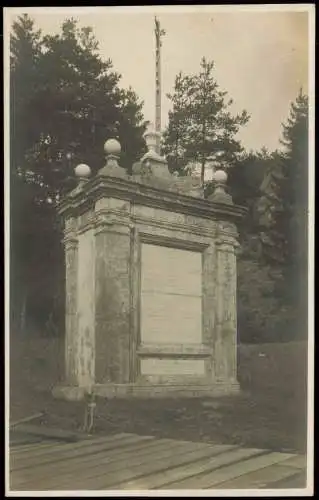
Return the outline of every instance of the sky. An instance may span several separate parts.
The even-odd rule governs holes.
[[[288,117],[290,104],[296,97],[301,86],[308,94],[308,55],[309,49],[308,26],[308,14],[303,7],[292,5],[280,10],[273,10],[276,6],[264,8],[200,6],[149,7],[115,8],[108,7],[96,8],[7,8],[10,22],[23,12],[28,12],[43,33],[57,33],[65,19],[71,16],[79,20],[80,26],[91,26],[99,43],[101,57],[112,60],[114,69],[122,75],[121,86],[133,88],[144,103],[144,118],[154,122],[155,116],[155,59],[154,14],[158,17],[162,28],[166,31],[162,48],[162,129],[167,125],[170,102],[166,94],[173,91],[175,77],[179,71],[188,74],[196,74],[200,67],[200,61],[203,56],[215,62],[215,77],[221,89],[226,91],[234,101],[232,111],[236,113],[246,109],[251,116],[250,122],[237,134],[246,150],[265,147],[272,151],[280,146],[281,125]]]

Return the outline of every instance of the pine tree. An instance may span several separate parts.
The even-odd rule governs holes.
[[[35,130],[35,122],[32,111],[31,104],[33,97],[37,91],[38,71],[38,66],[41,53],[41,32],[35,30],[33,21],[26,13],[18,18],[13,24],[10,40],[10,145],[10,153],[11,171],[23,166],[25,153],[32,145],[37,138],[37,134]]]
[[[235,137],[240,127],[248,123],[249,117],[246,111],[233,116],[228,108],[233,104],[232,98],[226,101],[227,92],[221,91],[213,75],[214,63],[202,58],[200,72],[196,75],[184,75],[180,73],[176,76],[174,94],[168,94],[168,98],[172,101],[173,108],[169,115],[169,124],[164,134],[163,149],[167,157],[171,170],[183,171],[189,162],[201,164],[201,181],[204,183],[205,167],[209,157],[218,155],[220,160],[231,164],[242,149],[240,142]]]
[[[60,285],[63,272],[63,253],[61,245],[61,230],[56,208],[59,198],[75,184],[73,169],[77,163],[89,163],[93,173],[105,163],[103,147],[106,138],[119,137],[123,150],[122,161],[124,166],[128,167],[143,154],[145,125],[142,112],[142,104],[132,89],[125,90],[120,87],[120,75],[114,71],[110,60],[104,61],[99,55],[97,42],[90,27],[79,28],[73,19],[65,20],[59,34],[43,36],[40,31],[36,31],[32,19],[25,15],[18,18],[13,25],[11,36],[10,99],[11,149],[10,162],[11,184],[11,254],[12,304],[17,304],[17,316],[21,316],[20,312],[32,310],[32,303],[38,302],[36,316],[40,318],[43,295],[38,290],[47,291],[49,304]]]
[[[281,142],[284,147],[284,151],[278,151],[273,154],[273,161],[269,167],[261,187],[262,195],[260,202],[260,210],[263,220],[260,225],[266,228],[265,234],[270,245],[265,244],[264,255],[275,263],[284,263],[289,270],[304,253],[304,247],[301,251],[300,244],[301,238],[305,244],[302,234],[306,234],[303,229],[307,226],[308,184],[308,98],[300,92],[296,100],[291,104],[290,115],[286,124],[283,124],[283,138]]]
[[[289,118],[283,126],[282,141],[285,150],[273,154],[274,161],[266,175],[261,188],[262,194],[259,203],[261,238],[264,258],[273,268],[278,270],[280,278],[277,283],[277,292],[283,302],[292,308],[296,313],[298,318],[304,318],[307,307],[307,238],[308,216],[308,98],[301,89],[296,99],[291,105]]]

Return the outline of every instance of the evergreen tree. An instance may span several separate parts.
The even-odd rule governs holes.
[[[260,227],[263,255],[266,262],[270,263],[273,268],[278,270],[277,292],[283,303],[292,308],[304,329],[307,306],[307,238],[308,216],[308,98],[301,89],[296,99],[291,105],[289,118],[283,126],[283,135],[282,142],[284,150],[273,155],[274,160],[266,175],[261,188],[262,194],[258,206],[260,217]]]
[[[98,44],[90,27],[79,28],[76,20],[68,19],[63,24],[59,34],[43,36],[40,31],[36,31],[32,19],[23,14],[13,25],[11,34],[10,101],[11,150],[10,161],[11,187],[11,283],[13,314],[20,319],[20,326],[24,329],[26,313],[31,310],[36,297],[38,304],[35,314],[38,319],[50,306],[44,304],[44,289],[48,296],[46,304],[52,303],[54,295],[64,296],[59,289],[63,280],[63,250],[61,246],[61,230],[55,207],[63,194],[73,186],[75,181],[73,171],[76,164],[84,162],[89,164],[94,174],[104,163],[103,143],[110,137],[116,137],[120,140],[123,151],[121,161],[127,168],[142,155],[145,149],[143,135],[145,128],[142,111],[142,104],[132,89],[125,90],[120,87],[120,75],[114,71],[110,60],[103,61],[98,52]]]
[[[174,94],[167,94],[173,105],[173,109],[169,114],[169,123],[163,138],[163,150],[167,157],[171,170],[183,171],[189,162],[201,164],[201,181],[204,182],[205,168],[208,158],[215,156],[231,165],[238,153],[242,152],[240,141],[235,137],[240,127],[248,123],[249,117],[246,111],[233,116],[229,109],[232,103],[232,99],[226,100],[227,92],[221,91],[213,75],[214,63],[202,58],[201,63],[201,68],[199,73],[195,75],[188,75],[178,74],[175,80]]]
[[[18,167],[24,164],[25,153],[32,145],[37,138],[37,133],[35,129],[36,121],[34,118],[30,104],[37,90],[38,72],[39,59],[41,55],[41,32],[34,29],[34,22],[25,14],[13,23],[12,32],[10,40],[10,142],[11,146],[10,151],[11,172],[16,171]]]
[[[262,194],[259,206],[259,210],[262,216],[261,227],[265,227],[264,236],[264,256],[275,264],[283,265],[290,270],[304,256],[307,221],[308,191],[308,98],[300,92],[296,100],[291,104],[290,115],[286,124],[283,124],[283,138],[281,142],[284,146],[284,150],[273,154],[273,162],[270,164],[261,187]]]

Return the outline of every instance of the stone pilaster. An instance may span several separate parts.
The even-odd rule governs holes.
[[[214,365],[215,365],[215,377],[217,381],[233,384],[237,383],[237,308],[236,304],[237,284],[236,256],[237,240],[237,233],[234,225],[230,224],[219,223],[219,227],[218,236],[215,244],[216,248],[216,303]]]
[[[216,262],[214,245],[210,245],[202,254],[203,263],[202,280],[203,293],[202,312],[203,334],[203,344],[209,348],[211,352],[209,357],[205,361],[205,372],[208,379],[214,378],[214,351],[213,347],[214,343],[215,319],[215,294],[216,296],[215,284]]]
[[[123,201],[110,198],[99,200],[96,204],[95,255],[95,322],[96,356],[95,362],[96,370],[96,383],[128,383],[130,378],[130,338],[131,316],[130,281],[130,229],[128,219],[128,206]]]
[[[70,218],[66,220],[65,229],[64,245],[65,247],[65,267],[66,271],[65,290],[66,295],[65,328],[65,383],[68,385],[76,385],[77,381],[77,344],[76,340],[77,332],[77,280],[78,258],[78,242],[76,234],[76,222],[75,218]]]

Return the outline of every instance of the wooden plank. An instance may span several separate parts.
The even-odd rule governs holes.
[[[170,484],[170,489],[197,489],[220,488],[222,487],[222,483],[229,480],[270,465],[281,462],[293,455],[276,452],[269,452],[260,456],[227,466],[221,468],[206,474],[204,474]]]
[[[10,455],[15,456],[20,456],[22,457],[28,453],[30,458],[46,454],[46,449],[50,449],[50,452],[53,453],[59,452],[62,450],[76,449],[93,445],[99,442],[112,442],[125,439],[132,436],[137,436],[134,434],[117,434],[110,436],[98,436],[100,437],[93,436],[80,442],[72,443],[67,443],[63,441],[42,441],[35,443],[31,443],[35,447],[29,450],[28,451],[27,447],[20,450],[20,447],[10,447]]]
[[[286,466],[290,466],[294,468],[301,469],[306,469],[307,467],[307,459],[306,455],[296,455],[289,459],[288,459],[280,464],[281,465]]]
[[[13,443],[13,444],[9,443],[9,447],[10,453],[27,453],[33,450],[34,450],[48,446],[52,446],[52,441],[44,441],[39,441],[27,442],[20,444],[16,443],[18,444]]]
[[[68,477],[73,474],[79,475],[84,473],[87,474],[90,469],[96,469],[106,457],[109,463],[116,461],[120,462],[121,460],[130,459],[132,455],[138,453],[139,457],[156,453],[167,446],[166,442],[156,441],[152,438],[136,443],[136,442],[124,448],[108,450],[102,449],[98,449],[96,453],[92,453],[86,454],[69,459],[67,463],[59,461],[47,464],[42,467],[41,465],[24,471],[20,478],[16,480],[15,484],[18,485],[21,483],[28,485],[28,483],[34,483],[39,477],[39,472],[41,475],[41,481],[45,481],[49,480],[53,477],[57,476],[61,479],[65,474]]]
[[[43,412],[39,412],[37,413],[36,413],[27,417],[25,417],[16,421],[11,423],[10,425],[10,429],[26,422],[29,422],[36,419],[41,417],[45,415],[45,413]]]
[[[268,484],[277,481],[291,477],[295,475],[298,470],[291,467],[285,466],[281,464],[275,464],[244,475],[232,480],[225,482],[218,486],[219,488],[228,489],[236,489],[247,488],[251,489],[266,488]]]
[[[37,425],[39,426],[28,424],[20,424],[15,427],[17,431],[32,435],[39,436],[68,441],[72,442],[74,441],[78,441],[79,439],[83,439],[83,435],[79,433],[75,432],[66,431],[58,428],[51,428],[43,426]]]
[[[217,453],[211,457],[179,467],[174,467],[168,470],[145,477],[138,480],[122,483],[117,485],[117,489],[130,489],[134,490],[141,489],[151,489],[162,488],[169,489],[170,487],[170,483],[205,472],[214,470],[223,465],[233,463],[245,458],[260,454],[260,450],[254,449],[248,449],[236,448],[233,446],[229,446]]]
[[[64,461],[80,455],[90,455],[100,449],[109,450],[115,449],[133,444],[155,438],[148,436],[133,436],[118,440],[108,441],[107,439],[92,443],[91,446],[83,446],[66,450],[62,447],[59,449],[55,449],[53,454],[50,449],[44,450],[42,454],[34,457],[27,457],[11,456],[11,469],[18,470],[36,467],[41,467],[47,464],[57,462]]]
[[[164,440],[155,441],[132,447],[132,450],[114,450],[112,454],[108,454],[109,462],[110,463],[118,462],[120,470],[124,464],[128,463],[130,468],[132,463],[132,456],[138,456],[139,463],[149,463],[153,458],[158,456],[161,453],[166,453],[171,443]],[[85,456],[75,460],[74,459],[68,464],[67,471],[69,477],[74,472],[87,474],[89,469],[91,469],[95,472],[97,467],[101,465],[101,459],[105,458],[105,452],[90,457],[90,463],[88,464]],[[175,451],[176,455],[180,449],[180,453],[187,453],[199,449],[199,444],[194,444],[190,449],[189,444],[178,443],[174,442]],[[60,477],[64,472],[58,464],[53,470],[51,466],[49,471],[41,471],[41,477],[43,478],[52,475],[52,471]],[[218,452],[219,448],[216,448],[216,452]],[[230,446],[227,448],[234,448]]]
[[[52,440],[48,441],[44,441],[34,442],[26,444],[16,445],[13,446],[9,444],[10,455],[11,454],[20,454],[29,453],[36,450],[40,449],[44,449],[51,446],[52,448]]]
[[[35,456],[42,454],[45,449],[49,447],[51,451],[65,449],[74,449],[78,447],[87,446],[93,443],[97,442],[98,438],[95,436],[91,436],[86,439],[80,442],[72,443],[67,443],[64,441],[58,441],[48,440],[44,441],[42,440],[31,444],[35,445],[34,449],[29,451],[30,455]],[[10,454],[15,455],[26,453],[28,452],[27,447],[25,450],[18,447],[10,447]],[[119,439],[119,436],[124,437],[131,436],[134,434],[123,434],[125,433],[104,437],[106,436],[101,436],[102,439],[106,439],[110,440]]]
[[[268,483],[266,487],[268,489],[274,489],[278,488],[288,489],[292,489],[296,488],[301,489],[305,488],[307,485],[307,478],[306,471],[300,471],[300,470],[295,474],[287,478],[282,479],[278,481],[273,482],[273,481]]]
[[[106,489],[108,488],[117,489],[117,485],[127,481],[133,480],[158,472],[167,470],[175,466],[179,466],[214,455],[217,447],[221,450],[223,445],[209,446],[205,446],[201,443],[191,443],[195,446],[188,450],[183,447],[179,447],[175,444],[174,446],[154,455],[149,457],[144,457],[142,461],[138,456],[126,462],[121,461],[116,464],[111,464],[105,467],[101,466],[99,470],[94,472],[94,477],[83,477],[83,481],[76,483],[82,489]],[[74,481],[73,484],[58,483],[57,490],[63,485],[63,489],[74,489]]]
[[[56,474],[50,476],[42,479],[42,472],[40,481],[39,483],[38,467],[35,471],[34,484],[37,489],[45,489],[57,487],[63,489],[73,481],[71,489],[79,488],[81,479],[76,479],[76,485],[74,484],[75,478],[79,477],[83,478],[83,488],[87,489],[88,480],[90,480],[94,488],[97,478],[102,474],[108,473],[112,472],[111,477],[119,470],[132,467],[132,465],[140,466],[142,464],[149,464],[154,455],[160,459],[164,456],[172,454],[172,442],[176,453],[179,449],[183,453],[185,453],[185,443],[176,444],[175,440],[157,440],[150,446],[143,450],[139,451],[134,446],[131,450],[127,450],[125,454],[121,451],[118,455],[114,449],[112,454],[107,453],[103,459],[84,462],[80,471],[78,467],[72,470],[72,462],[68,463],[62,475]],[[187,449],[199,449],[199,443],[187,443]],[[16,486],[26,483],[22,480],[16,483]]]
[[[48,450],[52,456],[57,453],[59,453],[70,450],[84,449],[90,446],[100,443],[106,443],[125,442],[130,439],[134,436],[133,442],[136,440],[136,435],[116,435],[108,437],[103,437],[86,440],[77,443],[69,444],[58,442],[60,443],[51,444],[51,447],[45,447],[37,449],[32,450],[32,452],[29,452],[28,460],[39,458],[41,460],[47,454]],[[26,453],[21,454],[15,453],[11,451],[10,454],[17,459],[25,459]]]

